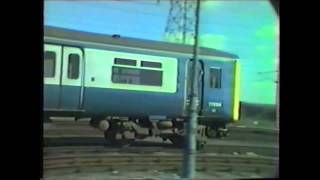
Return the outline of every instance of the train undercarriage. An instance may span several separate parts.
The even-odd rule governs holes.
[[[185,127],[184,129],[185,120],[180,118],[156,121],[145,118],[114,117],[100,118],[96,117],[91,119],[90,125],[98,129],[103,132],[106,140],[112,144],[121,146],[129,144],[137,139],[143,139],[149,137],[159,137],[164,140],[169,140],[175,145],[180,147],[184,147]],[[199,149],[203,148],[206,143],[207,138],[211,138],[215,137],[220,138],[228,135],[228,131],[225,126],[225,124],[220,125],[212,126],[203,125],[200,123],[197,128],[197,133],[196,137],[197,141],[197,148]]]

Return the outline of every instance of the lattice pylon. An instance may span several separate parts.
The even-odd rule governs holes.
[[[166,26],[165,31],[165,38],[167,41],[186,44],[193,44],[195,31],[195,16],[196,0],[170,0],[170,8]]]

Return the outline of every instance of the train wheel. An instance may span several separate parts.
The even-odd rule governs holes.
[[[107,132],[104,132],[104,136],[108,143],[111,143],[109,144],[113,146],[122,147],[129,146],[133,141],[134,140],[119,138],[116,137],[119,136],[118,133],[109,131],[105,131]]]
[[[104,136],[106,140],[110,143],[110,145],[119,147],[129,146],[133,141],[134,143],[134,136],[128,139],[126,135],[129,133],[121,132],[120,133],[119,126],[118,128],[117,123],[113,122],[108,130],[104,131]]]
[[[220,128],[217,130],[217,134],[216,137],[221,139],[222,138],[227,137],[229,134],[229,130],[225,128]]]
[[[213,128],[209,127],[206,127],[206,131],[204,132],[206,132],[206,136],[209,138],[213,138],[216,137],[216,132]]]
[[[89,122],[90,125],[95,128],[99,128],[99,122],[105,118],[102,117],[92,117],[90,121]]]

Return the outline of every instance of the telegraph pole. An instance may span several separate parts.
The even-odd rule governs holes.
[[[276,115],[276,128],[280,129],[279,128],[279,117],[280,119],[279,115],[280,111],[279,113],[279,103],[280,103],[279,99],[280,79],[280,64],[278,60],[277,69],[278,69],[277,72],[276,88],[276,110],[277,108]]]
[[[191,92],[192,92],[191,97],[191,104],[189,110],[189,120],[186,124],[186,131],[185,138],[186,146],[184,149],[183,170],[182,177],[185,178],[193,178],[195,177],[196,169],[196,139],[197,131],[198,107],[199,103],[198,92],[198,74],[197,70],[198,62],[198,56],[199,50],[198,41],[199,27],[200,5],[200,0],[196,0],[196,10],[195,14],[196,18],[195,25],[195,34],[194,39],[193,56],[192,71]]]

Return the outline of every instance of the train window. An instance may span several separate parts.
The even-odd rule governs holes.
[[[141,64],[142,67],[148,67],[157,68],[161,68],[162,66],[162,64],[157,62],[142,61]]]
[[[44,77],[54,77],[55,75],[55,65],[56,57],[56,53],[52,51],[45,51],[44,56]]]
[[[114,64],[115,63],[116,64],[125,65],[136,66],[136,60],[125,59],[121,58],[115,58]]]
[[[221,88],[221,69],[215,68],[210,68],[210,87],[213,88],[217,88],[215,89]]]
[[[68,74],[67,72],[68,76],[66,76],[70,79],[77,79],[79,76],[79,68],[80,58],[78,54],[70,54],[68,60]]]
[[[149,70],[141,69],[128,68],[122,67],[118,67],[114,66],[112,69],[112,82],[115,83],[128,84],[141,85],[158,86],[162,86],[162,71]]]

